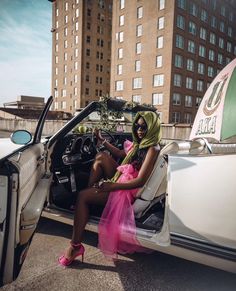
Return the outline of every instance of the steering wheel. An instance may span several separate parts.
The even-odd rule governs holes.
[[[95,142],[96,138],[94,132],[92,132],[91,140],[92,142],[93,147],[95,148],[97,152],[100,152],[104,147],[103,145],[97,146],[97,144]],[[99,129],[102,134],[102,132],[104,133],[110,137],[111,138],[111,142],[113,143],[117,142],[116,141],[114,137],[110,132],[104,129]]]

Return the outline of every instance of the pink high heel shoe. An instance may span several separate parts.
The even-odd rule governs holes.
[[[71,242],[70,241],[71,247],[75,250],[76,250],[74,254],[70,259],[65,257],[65,255],[62,255],[58,260],[59,264],[63,266],[69,266],[77,257],[82,256],[82,263],[84,260],[84,254],[85,250],[84,246],[80,243],[79,244],[75,244]],[[75,249],[79,248],[78,249],[78,250]]]

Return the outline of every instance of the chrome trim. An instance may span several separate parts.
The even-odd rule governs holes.
[[[232,261],[236,261],[236,249],[231,248],[218,245],[215,244],[208,241],[203,240],[176,233],[170,233],[171,244],[177,246],[182,247],[208,255],[214,256]]]

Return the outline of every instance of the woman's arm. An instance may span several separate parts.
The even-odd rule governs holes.
[[[104,182],[100,187],[101,191],[106,191],[125,190],[139,188],[143,186],[146,182],[152,171],[156,160],[160,151],[161,150],[157,147],[150,147],[145,158],[138,175],[137,177],[129,181],[121,183],[117,182],[118,183]]]

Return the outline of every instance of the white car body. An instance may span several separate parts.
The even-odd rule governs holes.
[[[236,213],[234,209],[236,204],[236,181],[235,177],[236,167],[236,144],[209,144],[203,138],[194,141],[178,142],[171,142],[162,148],[151,175],[139,194],[133,206],[137,222],[137,238],[142,246],[228,271],[236,273]],[[78,186],[73,182],[75,170],[88,170],[94,157],[90,133],[70,133],[72,129],[93,111],[100,106],[100,102],[94,102],[89,105],[58,132],[44,143],[41,142],[42,128],[46,113],[50,106],[50,98],[41,119],[33,141],[0,160],[0,204],[0,260],[1,264],[0,279],[2,285],[10,282],[16,278],[25,258],[42,211],[47,200],[45,211],[66,217],[72,218],[73,211],[69,211],[69,206],[65,206],[63,198],[58,190],[72,192],[78,191]],[[87,227],[92,230],[96,231],[100,215],[92,215]],[[129,136],[124,133],[117,132],[112,135],[120,144],[119,138],[125,139]],[[119,104],[124,105],[124,101],[111,101],[112,106]],[[147,108],[138,107],[137,110],[147,110]],[[124,232],[123,240],[128,234]]]

